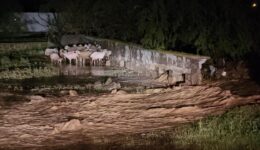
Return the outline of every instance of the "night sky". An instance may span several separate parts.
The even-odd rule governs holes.
[[[8,3],[13,2],[11,3],[15,2],[19,3],[22,7],[22,11],[27,12],[35,12],[39,11],[40,5],[46,4],[47,2],[52,1],[56,1],[54,0],[4,0],[6,1],[2,1]],[[244,1],[245,2],[253,4],[254,3],[259,4],[259,0],[244,0]],[[243,1],[243,0],[240,1],[243,2]],[[63,1],[58,1],[61,2]],[[255,6],[258,7],[260,6]]]
[[[28,12],[32,12],[39,11],[40,5],[45,4],[50,0],[18,0],[21,5],[23,9],[23,11]]]

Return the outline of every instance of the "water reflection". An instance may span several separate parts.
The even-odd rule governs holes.
[[[126,70],[122,68],[109,67],[101,66],[84,66],[66,65],[63,65],[58,67],[59,71],[60,69],[60,75],[71,76],[83,76],[81,75],[88,76],[109,76],[118,77],[122,76],[131,75],[136,76],[136,74],[135,73],[128,70]]]

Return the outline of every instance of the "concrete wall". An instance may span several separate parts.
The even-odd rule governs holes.
[[[186,80],[184,81],[189,85],[196,85],[201,84],[202,77],[201,74],[201,69],[202,65],[209,57],[198,56],[172,52],[151,50],[143,48],[138,45],[129,43],[125,43],[118,41],[103,39],[97,39],[81,35],[79,36],[75,36],[69,35],[71,36],[64,36],[62,39],[62,45],[72,44],[92,42],[96,42],[104,48],[108,49],[112,51],[112,57],[111,62],[112,66],[118,66],[133,70],[143,75],[150,76],[154,77],[154,78],[158,77],[163,73],[167,71],[170,72],[171,79],[175,82]]]

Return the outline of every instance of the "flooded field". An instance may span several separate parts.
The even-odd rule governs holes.
[[[118,83],[117,88],[122,88],[128,91],[134,92],[138,92],[145,88],[160,87],[165,85],[153,82],[153,79],[149,77],[146,77],[132,71],[120,68],[99,66],[83,66],[69,65],[64,63],[61,65],[55,65],[51,64],[49,58],[43,55],[43,52],[39,50],[32,50],[34,51],[14,52],[1,53],[0,57],[1,61],[0,76],[0,86],[3,90],[1,91],[11,91],[21,93],[31,93],[36,94],[38,91],[38,94],[52,94],[58,91],[63,90],[77,90],[82,93],[89,92],[93,92],[93,89],[97,91],[109,92],[117,87],[108,87],[107,89],[98,88],[99,84],[105,84],[108,79],[113,84]],[[96,85],[96,88],[93,87]]]
[[[228,116],[225,124],[220,121],[217,125],[214,119],[206,122],[199,122],[186,129],[178,130],[181,125],[198,121],[210,115],[219,115],[224,113],[230,108],[247,104],[260,104],[260,95],[236,95],[239,86],[234,83],[214,83],[197,86],[183,86],[169,87],[157,82],[150,77],[143,76],[133,71],[115,67],[93,66],[79,66],[66,64],[56,65],[51,64],[48,57],[43,56],[42,50],[0,53],[1,66],[0,71],[0,149],[79,149],[168,149],[181,150],[206,148],[211,145],[209,141],[204,142],[203,138],[207,136],[214,139],[219,139],[210,135],[216,130],[223,139],[226,135],[235,130],[243,137],[244,133],[244,128],[233,129],[234,125],[227,122],[240,121]],[[259,111],[259,105],[255,105],[253,111],[245,111],[244,114],[254,114],[244,119],[245,124],[249,119],[250,125],[247,133],[253,133],[243,146],[255,149],[256,145],[259,132],[256,118]],[[255,85],[253,93],[259,92],[259,87]],[[216,142],[215,149],[222,149],[221,145]],[[214,131],[210,131],[208,127],[210,122]],[[220,128],[223,123],[225,127],[226,133]],[[196,134],[199,140],[194,139]],[[241,145],[236,143],[235,148]],[[216,118],[217,122],[221,116]]]

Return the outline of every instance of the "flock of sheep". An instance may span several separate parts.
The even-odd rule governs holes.
[[[54,63],[61,64],[63,60],[64,61],[68,60],[70,65],[73,62],[71,61],[75,61],[76,65],[79,63],[81,65],[85,65],[88,61],[90,65],[103,65],[107,61],[109,60],[112,53],[113,52],[106,49],[102,49],[100,45],[96,44],[96,45],[89,44],[81,45],[83,44],[76,45],[76,44],[72,46],[71,47],[67,45],[63,48],[65,49],[50,48],[45,49],[45,55],[50,57],[52,63]]]

